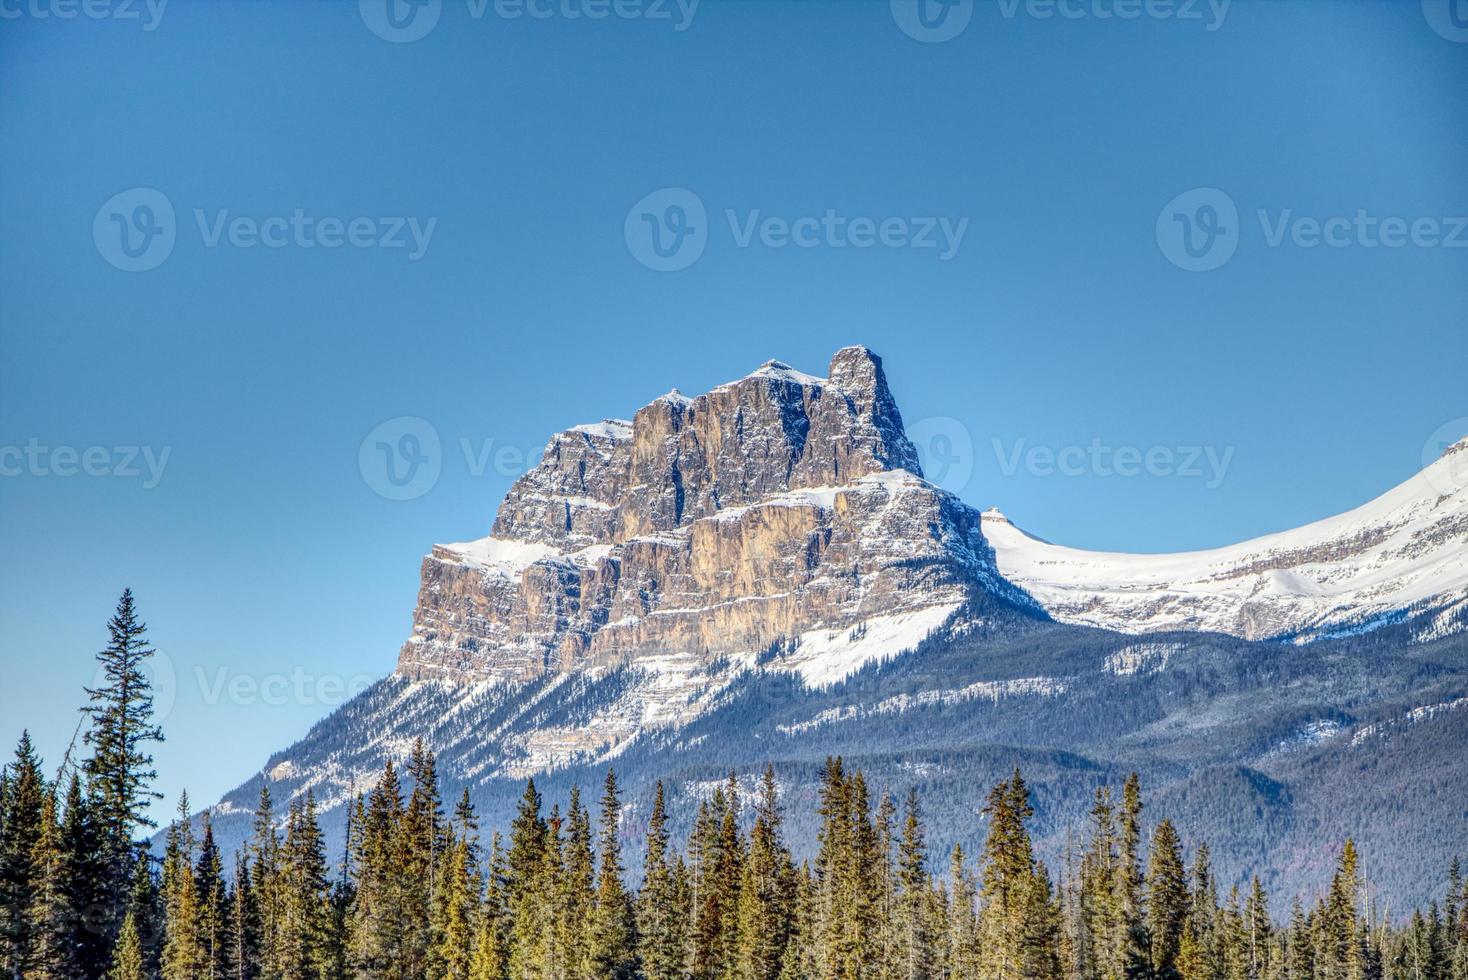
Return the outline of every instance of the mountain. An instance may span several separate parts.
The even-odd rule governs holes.
[[[1335,520],[1227,549],[1184,556],[1093,555],[1044,543],[926,482],[877,355],[857,346],[836,353],[823,379],[775,362],[692,399],[673,391],[624,419],[577,426],[552,437],[539,464],[512,487],[484,539],[434,547],[423,562],[417,607],[396,672],[329,716],[216,807],[216,832],[240,840],[263,782],[279,802],[309,790],[330,814],[372,783],[386,758],[401,758],[418,736],[433,746],[451,793],[467,787],[489,823],[504,825],[528,775],[552,798],[616,765],[633,813],[646,806],[654,779],[668,778],[676,823],[732,769],[746,777],[773,760],[784,791],[797,848],[813,847],[815,779],[824,756],[841,753],[894,795],[921,786],[936,848],[978,846],[985,789],[1020,764],[1036,796],[1038,843],[1057,861],[1067,832],[1082,825],[1094,787],[1140,772],[1156,811],[1224,849],[1224,878],[1258,872],[1272,888],[1316,888],[1334,859],[1319,843],[1357,836],[1371,876],[1398,905],[1423,902],[1460,837],[1424,829],[1468,826],[1468,618],[1462,449],[1376,502]]]
[[[1427,610],[1462,610],[1468,581],[1468,443],[1467,438],[1450,447],[1440,459],[1408,481],[1358,509],[1296,529],[1213,550],[1179,554],[1145,555],[1088,552],[1051,544],[1020,531],[995,509],[983,514],[983,535],[992,544],[1000,573],[1033,595],[1057,619],[1131,633],[1207,629],[1253,639],[1311,639],[1368,630]]]

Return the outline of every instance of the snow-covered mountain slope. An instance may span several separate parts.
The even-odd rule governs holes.
[[[1458,605],[1468,594],[1468,439],[1464,439],[1412,479],[1356,510],[1298,528],[1210,551],[1155,555],[1090,552],[1052,544],[1023,532],[997,511],[985,512],[981,526],[1002,574],[1029,592],[1055,619],[1130,633],[1209,630],[1250,638],[1310,639],[1369,629],[1416,613]]]

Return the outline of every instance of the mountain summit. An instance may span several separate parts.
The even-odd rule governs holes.
[[[869,659],[914,643],[944,621],[978,588],[1024,599],[997,576],[981,535],[978,513],[924,479],[878,357],[863,346],[837,351],[824,379],[772,360],[747,376],[692,399],[672,392],[639,409],[632,418],[576,426],[552,437],[539,464],[516,482],[501,506],[490,535],[477,541],[436,546],[425,560],[413,631],[400,656],[398,673],[415,679],[516,680],[627,661],[646,655],[705,665],[723,656],[751,660],[778,643],[790,645],[788,663],[816,682],[837,680]],[[888,640],[830,659],[817,637],[861,624]]]

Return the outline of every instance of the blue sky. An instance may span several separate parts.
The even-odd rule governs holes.
[[[554,429],[631,411],[672,386],[696,393],[776,357],[818,374],[838,346],[863,342],[882,354],[904,415],[945,461],[950,488],[1049,539],[1083,547],[1156,551],[1214,546],[1349,509],[1408,477],[1429,448],[1468,426],[1468,231],[1452,220],[1468,214],[1468,41],[1439,4],[1245,1],[1122,19],[1113,0],[1068,0],[1063,18],[1041,1],[959,6],[925,36],[913,9],[882,2],[729,2],[608,7],[581,0],[535,6],[442,0],[424,37],[398,41],[376,2],[277,2],[100,3],[101,17],[63,18],[64,0],[7,0],[0,31],[0,567],[0,738],[30,726],[49,760],[60,759],[116,594],[130,584],[170,667],[160,789],[212,801],[337,704],[341,689],[387,673],[409,628],[420,558],[432,543],[482,536],[511,480]],[[439,441],[436,481],[406,501],[375,493],[368,433],[423,434],[403,417],[423,418]],[[1150,472],[1122,476],[1103,462],[1122,450],[1159,453]],[[666,272],[640,229],[672,244],[680,215],[690,227]],[[1043,463],[1070,448],[1068,473]]]

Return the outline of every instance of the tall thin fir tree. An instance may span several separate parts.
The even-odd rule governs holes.
[[[674,930],[678,915],[672,868],[669,861],[669,836],[666,824],[666,801],[664,784],[659,780],[655,786],[653,802],[647,825],[643,865],[644,881],[637,903],[639,954],[646,980],[674,980],[682,975],[683,959],[683,937]]]
[[[155,651],[146,644],[146,625],[139,620],[131,589],[125,589],[108,624],[109,643],[97,656],[102,681],[98,687],[85,689],[90,702],[83,710],[91,720],[84,739],[94,752],[86,763],[89,790],[94,794],[105,887],[101,890],[105,904],[100,924],[109,942],[118,932],[127,903],[128,886],[137,852],[134,836],[137,831],[154,827],[147,808],[162,795],[150,789],[157,776],[148,746],[163,740],[162,728],[154,722],[153,693],[145,670]]]
[[[794,865],[784,842],[778,788],[773,767],[766,766],[755,806],[755,818],[745,859],[738,901],[738,939],[734,970],[737,980],[777,980],[784,964],[785,951],[794,927]]]
[[[622,879],[620,832],[621,806],[615,771],[608,769],[601,804],[600,827],[598,837],[598,868],[596,901],[591,932],[591,956],[594,975],[603,980],[631,980],[637,976],[635,924],[632,903]]]
[[[934,974],[934,951],[927,906],[930,888],[926,860],[926,842],[917,793],[913,788],[905,801],[902,836],[899,846],[897,906],[895,910],[899,943],[895,951],[898,967],[894,974],[901,980],[926,980]]]
[[[50,793],[28,732],[23,732],[16,749],[14,762],[8,767],[0,802],[0,888],[0,967],[8,977],[21,976],[29,970],[36,929],[29,913],[37,885],[36,850],[45,830],[45,798]]]
[[[1163,819],[1156,827],[1150,845],[1146,885],[1149,900],[1147,910],[1150,970],[1155,980],[1179,980],[1178,962],[1180,946],[1189,911],[1189,896],[1180,838],[1171,822]]]

